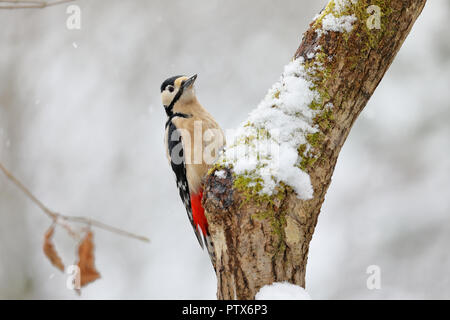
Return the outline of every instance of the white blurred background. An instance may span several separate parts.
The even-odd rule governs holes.
[[[99,230],[95,230],[96,264],[103,278],[83,288],[81,299],[215,299],[215,274],[206,253],[200,250],[177,192],[173,176],[166,162],[163,141],[165,114],[160,102],[159,84],[171,75],[198,73],[197,92],[201,103],[207,107],[225,129],[236,127],[259,102],[295,52],[309,23],[327,1],[286,0],[221,1],[216,0],[158,1],[81,0],[73,3],[81,8],[81,30],[67,30],[67,4],[39,10],[0,10],[0,160],[52,209],[71,215],[84,215],[150,237],[151,243],[147,244]],[[445,0],[431,0],[427,5],[393,64],[355,125],[341,153],[311,246],[307,270],[307,290],[314,299],[413,299],[450,298],[450,26],[450,3]],[[0,174],[0,299],[80,299],[74,292],[66,289],[66,276],[52,267],[42,253],[42,237],[51,221]],[[61,231],[56,234],[56,246],[66,262],[74,262],[75,244]],[[377,264],[381,269],[381,290],[367,290],[366,267]]]

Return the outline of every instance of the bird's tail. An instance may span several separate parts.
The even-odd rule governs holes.
[[[193,216],[194,228],[200,243],[201,242],[200,237],[200,232],[203,236],[203,241],[207,249],[212,263],[215,268],[215,252],[208,228],[208,224],[201,201],[203,196],[203,192],[201,189],[197,194],[191,195],[191,201]],[[202,247],[203,249],[203,245],[201,243]]]

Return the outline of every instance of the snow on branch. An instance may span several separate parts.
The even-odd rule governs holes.
[[[274,84],[258,107],[251,113],[248,118],[228,141],[225,151],[219,163],[225,166],[233,168],[234,173],[249,179],[250,187],[255,186],[261,194],[272,195],[281,182],[291,186],[300,198],[305,200],[312,198],[313,192],[309,176],[301,167],[302,156],[298,154],[301,145],[304,153],[308,153],[310,146],[307,139],[308,135],[316,133],[318,129],[313,120],[317,113],[311,106],[320,102],[320,94],[313,89],[314,85],[310,80],[305,69],[303,57],[293,61],[286,66],[280,80]]]

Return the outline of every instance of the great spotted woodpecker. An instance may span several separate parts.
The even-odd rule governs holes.
[[[168,118],[165,125],[165,141],[167,158],[175,175],[179,194],[184,204],[190,221],[200,245],[203,249],[205,243],[213,265],[215,265],[215,254],[202,204],[203,190],[203,181],[209,167],[215,160],[219,151],[223,146],[225,142],[223,131],[208,111],[203,108],[196,98],[194,85],[197,75],[191,77],[177,76],[169,78],[162,83],[161,88],[162,102]]]

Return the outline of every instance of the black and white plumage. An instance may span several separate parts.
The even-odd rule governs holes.
[[[168,157],[170,157],[170,164],[174,173],[179,193],[187,212],[188,217],[200,245],[203,249],[203,243],[200,231],[199,231],[194,222],[188,181],[187,180],[186,168],[184,158],[184,154],[182,138],[180,131],[178,131],[172,120],[175,117],[169,117],[169,119],[166,123],[166,128],[167,132],[166,139],[168,153]],[[176,158],[172,156],[176,154]]]
[[[225,141],[223,132],[215,120],[200,104],[195,95],[194,85],[197,75],[191,77],[177,76],[166,79],[161,86],[162,101],[168,118],[165,127],[165,140],[167,157],[175,175],[179,194],[187,211],[188,217],[198,240],[202,248],[206,245],[213,264],[215,260],[215,254],[202,204],[203,188],[203,180],[212,162],[210,158],[204,156],[203,150],[213,149],[216,155],[223,146]],[[201,141],[195,141],[198,136],[198,126],[200,126],[200,135]],[[203,139],[207,135],[208,139]]]

